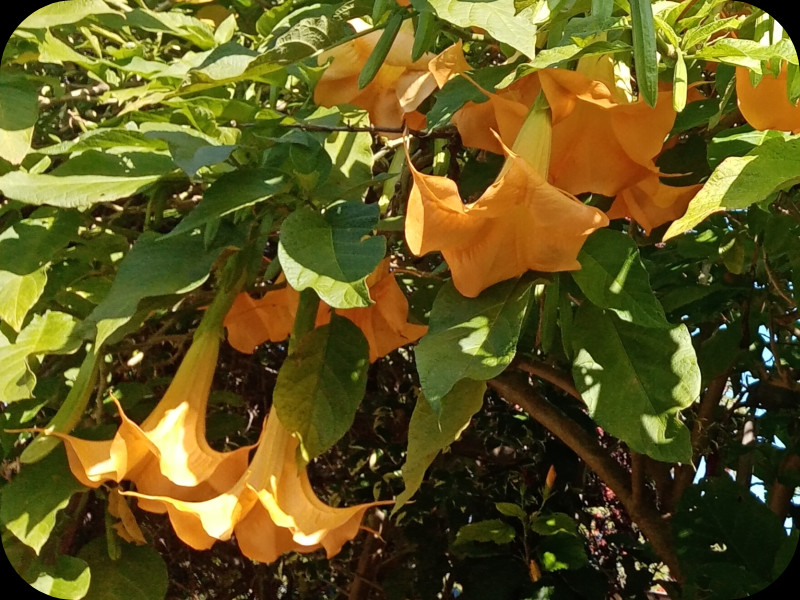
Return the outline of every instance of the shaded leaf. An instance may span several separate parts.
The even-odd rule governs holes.
[[[537,546],[537,550],[540,555],[542,568],[547,571],[555,571],[571,569],[579,569],[588,563],[588,559],[585,544],[582,540],[572,535],[561,533],[543,538]]]
[[[450,392],[441,399],[441,409],[438,415],[433,411],[429,402],[421,395],[417,399],[409,426],[406,460],[402,468],[402,472],[405,488],[397,497],[393,513],[397,511],[414,495],[421,485],[425,472],[440,451],[446,448],[455,441],[469,424],[472,417],[481,407],[486,386],[484,382],[470,379],[463,379],[455,384]]]
[[[108,294],[86,320],[97,325],[97,343],[101,344],[117,329],[132,318],[142,298],[188,292],[200,286],[208,277],[211,267],[226,247],[238,243],[238,236],[235,230],[222,224],[211,246],[206,246],[202,233],[195,231],[173,236],[156,234],[152,232],[143,233],[120,264],[118,273]]]
[[[530,526],[533,531],[541,535],[548,536],[559,534],[577,535],[577,525],[574,518],[564,513],[539,514],[535,518],[531,519]]]
[[[125,598],[127,600],[160,600],[165,598],[169,581],[166,565],[157,550],[151,546],[140,546],[124,543],[120,545],[121,555],[118,560],[109,559],[106,541],[103,537],[95,539],[84,546],[77,555],[90,565],[92,576],[91,584],[84,600],[105,600]]]
[[[25,275],[19,275],[6,271],[0,271],[0,319],[12,327],[15,331],[19,332],[27,313],[34,305],[42,294],[47,280],[46,269],[43,268]]]
[[[15,165],[20,164],[31,148],[34,126],[38,118],[38,104],[36,83],[19,77],[14,77],[0,72],[0,157]]]
[[[369,351],[367,342],[359,328],[347,319],[332,315],[330,324],[314,329],[303,337],[294,351],[284,362],[279,372],[273,396],[274,405],[281,422],[300,439],[300,450],[306,462],[328,449],[345,434],[350,427],[365,390]]]

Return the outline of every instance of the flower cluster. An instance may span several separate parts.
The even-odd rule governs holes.
[[[51,433],[64,441],[71,471],[84,485],[94,488],[109,482],[131,482],[136,491],[112,490],[113,514],[123,519],[116,526],[122,536],[137,542],[143,539],[119,494],[136,497],[140,508],[150,512],[167,514],[178,537],[194,549],[208,549],[218,540],[229,540],[234,534],[243,554],[254,560],[270,563],[288,551],[310,552],[324,547],[328,557],[337,553],[343,544],[355,536],[365,511],[378,502],[345,508],[332,507],[321,501],[312,489],[305,468],[298,468],[296,459],[298,442],[280,422],[274,410],[267,417],[251,460],[252,445],[221,453],[210,447],[205,437],[206,411],[222,333],[220,310],[207,313],[164,396],[140,426],[127,417],[117,401],[117,406],[122,422],[112,440],[94,441],[63,434]]]

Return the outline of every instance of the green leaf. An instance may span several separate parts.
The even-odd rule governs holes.
[[[467,378],[475,380],[487,380],[498,375],[509,365],[515,354],[517,342],[530,297],[532,285],[530,278],[506,281],[490,287],[475,298],[464,298],[449,281],[440,290],[432,306],[428,334],[422,338],[414,351],[423,394],[436,413],[440,412],[443,399],[458,381]]]
[[[767,130],[759,131],[746,124],[739,127],[722,131],[711,139],[707,147],[707,159],[710,167],[715,168],[725,159],[732,156],[743,156],[770,139],[778,138],[785,139],[789,138],[789,134],[774,130]]]
[[[587,239],[578,256],[582,268],[570,274],[589,300],[598,307],[614,311],[620,319],[645,327],[666,328],[671,327],[666,319],[663,308],[655,296],[651,288],[647,271],[641,260],[636,242],[624,233],[606,229],[602,229],[595,232]]]
[[[26,79],[9,75],[5,73],[0,73],[0,157],[15,165],[20,164],[30,150],[34,127],[38,118],[38,97],[36,84]]]
[[[330,174],[323,184],[314,191],[314,202],[322,205],[331,203],[336,200],[360,201],[369,182],[372,180],[373,155],[372,150],[372,136],[365,132],[333,132],[326,140],[324,144],[324,150],[331,157],[332,167]],[[366,125],[368,121],[356,118],[347,120],[348,125]]]
[[[352,424],[356,410],[365,392],[369,352],[368,344],[359,328],[347,319],[332,314],[330,324],[315,329],[303,336],[297,347],[284,362],[279,372],[273,396],[274,406],[282,423],[291,431],[297,433],[301,445],[300,449],[305,463],[329,448],[345,434]]]
[[[216,46],[213,31],[206,23],[194,17],[175,11],[162,11],[158,12],[140,8],[135,8],[125,15],[126,24],[132,28],[157,33],[167,33],[186,40],[203,50],[209,50]]]
[[[713,19],[701,26],[688,30],[682,40],[682,49],[689,50],[698,45],[702,46],[707,44],[712,35],[718,32],[726,30],[734,30],[739,28],[743,21],[740,17],[730,17],[721,19]]]
[[[552,513],[550,514],[540,514],[531,520],[530,526],[533,531],[541,535],[548,536],[559,534],[565,534],[577,536],[577,526],[574,518],[564,513]]]
[[[87,489],[73,477],[69,469],[65,451],[61,449],[53,452],[40,462],[30,465],[26,465],[14,479],[0,490],[0,519],[9,531],[38,554],[49,538],[55,526],[57,513],[66,507],[72,495]]]
[[[377,226],[379,211],[377,204],[366,205],[354,203],[340,202],[328,207],[323,216],[310,209],[298,209],[285,220],[281,229],[278,255],[288,283],[299,291],[310,287],[314,289],[323,301],[335,308],[365,307],[371,303],[365,279],[375,268],[385,254],[385,237],[374,236],[361,240]]]
[[[84,600],[110,600],[114,599],[139,600],[161,600],[165,598],[169,582],[167,568],[164,560],[155,548],[149,545],[138,546],[125,543],[120,544],[121,556],[116,561],[109,558],[106,541],[103,537],[99,537],[86,544],[77,555],[89,564],[92,574],[91,584]]]
[[[6,271],[0,271],[0,319],[10,325],[18,333],[28,312],[35,304],[41,295],[47,281],[46,268],[42,268],[26,275],[19,275]]]
[[[14,343],[5,343],[0,339],[0,402],[9,403],[31,397],[36,383],[36,378],[28,362],[29,356],[39,354],[69,354],[75,352],[81,343],[77,332],[78,322],[69,314],[47,310],[43,315],[35,315],[31,321],[19,334]]]
[[[683,324],[667,329],[644,328],[621,320],[613,314],[584,303],[579,309],[575,318],[572,343],[575,356],[572,371],[575,384],[587,406],[591,417],[608,432],[626,442],[632,450],[666,462],[689,462],[692,454],[688,429],[678,420],[678,411],[690,405],[700,394],[700,372],[688,330]]]
[[[468,524],[460,528],[453,543],[454,548],[460,545],[472,542],[490,542],[500,545],[510,543],[516,536],[516,531],[512,526],[498,519],[492,519]]]
[[[33,273],[51,261],[56,253],[67,245],[77,234],[81,219],[76,211],[57,211],[50,207],[37,210],[29,217],[15,223],[0,233],[0,270],[22,275]]]
[[[238,170],[224,174],[206,189],[200,202],[168,235],[171,236],[192,230],[214,220],[240,209],[254,205],[284,191],[288,187],[285,176],[271,169],[263,168],[251,168]]]
[[[522,507],[516,504],[505,502],[499,502],[495,503],[496,509],[503,515],[517,518],[523,522],[527,521],[527,514]]]
[[[710,215],[725,210],[743,209],[756,202],[761,201],[777,191],[787,188],[800,182],[800,173],[796,167],[800,158],[800,136],[787,139],[780,137],[767,140],[743,157],[727,157],[713,172],[704,186],[690,202],[686,214],[671,224],[664,236],[664,241],[691,229]]]
[[[656,106],[658,94],[658,64],[655,29],[653,18],[652,4],[650,0],[630,0],[631,18],[632,22],[634,61],[639,92],[650,107]]]
[[[584,541],[572,535],[561,534],[544,537],[537,546],[541,559],[541,564],[545,571],[555,571],[571,569],[579,569],[588,563],[588,559]]]
[[[357,81],[359,90],[363,89],[372,81],[384,62],[387,56],[404,20],[404,11],[398,11],[391,14],[379,39],[363,67]]]
[[[441,399],[441,410],[439,416],[434,412],[429,403],[421,394],[417,399],[409,426],[406,460],[402,468],[402,472],[405,488],[397,497],[392,513],[396,512],[414,495],[421,485],[425,472],[440,451],[446,448],[459,437],[469,424],[472,417],[481,407],[486,386],[484,382],[465,379],[455,384],[452,390]]]
[[[737,39],[726,37],[721,37],[712,44],[707,45],[693,55],[695,59],[726,63],[732,65],[743,66],[759,74],[764,74],[763,65],[774,61],[778,64],[784,61],[798,65],[798,56],[791,39],[782,39],[770,46],[765,46],[756,41],[745,39]]]
[[[456,112],[468,102],[482,103],[488,100],[487,96],[476,86],[466,78],[457,76],[449,80],[441,90],[436,94],[434,105],[426,116],[427,128],[431,130],[449,125]]]
[[[412,48],[412,61],[417,61],[432,47],[434,43],[439,30],[435,16],[432,10],[426,9],[419,11],[417,25],[416,23],[414,42]]]
[[[497,0],[490,2],[455,0],[429,0],[429,4],[434,8],[438,17],[460,27],[479,27],[487,31],[494,39],[507,44],[532,59],[536,54],[536,27],[540,21],[532,8],[526,8],[517,13],[514,0]]]
[[[75,23],[97,14],[119,14],[118,11],[113,10],[102,0],[71,0],[52,3],[37,10],[29,16],[19,25],[19,29],[41,29]]]
[[[119,156],[88,151],[60,165],[49,174],[40,174],[12,171],[0,177],[0,189],[8,198],[29,204],[39,205],[46,204],[64,208],[85,208],[99,202],[108,202],[129,197],[143,190],[174,169],[174,165],[170,157],[149,153],[133,153]]]
[[[775,560],[788,536],[780,519],[759,499],[725,475],[708,478],[686,490],[679,504],[672,523],[676,544],[676,553],[690,586],[698,585],[715,591],[719,598],[745,598],[763,589],[773,581]]]
[[[147,297],[186,293],[199,287],[208,277],[211,267],[226,247],[238,242],[238,236],[235,230],[221,226],[212,246],[206,247],[202,233],[195,231],[173,236],[156,234],[152,232],[143,233],[120,264],[118,273],[108,294],[86,320],[97,325],[97,345],[101,344],[115,331],[132,318],[140,301]]]

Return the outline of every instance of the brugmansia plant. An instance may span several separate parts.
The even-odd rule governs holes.
[[[744,2],[615,0],[284,0],[67,0],[36,10],[8,34],[0,67],[0,516],[4,552],[19,577],[45,595],[72,600],[159,599],[586,599],[666,597],[676,600],[728,600],[763,591],[784,573],[797,548],[800,474],[800,201],[800,63],[784,21]]]

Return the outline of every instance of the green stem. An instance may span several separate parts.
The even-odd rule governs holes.
[[[94,349],[89,348],[73,385],[64,402],[45,429],[59,433],[69,433],[78,423],[85,410],[97,382],[98,369],[97,356]],[[46,457],[60,442],[58,438],[47,435],[40,435],[24,449],[20,457],[21,463],[34,463]]]
[[[241,252],[229,258],[223,269],[218,291],[208,308],[207,308],[195,333],[195,338],[212,332],[220,335],[223,321],[236,297],[244,287],[247,278],[246,261]]]

